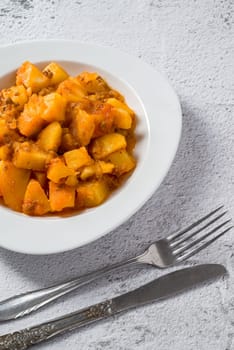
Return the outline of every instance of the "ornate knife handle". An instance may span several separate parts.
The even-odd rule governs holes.
[[[67,316],[56,319],[43,324],[26,329],[16,332],[0,336],[0,350],[22,350],[27,349],[33,345],[44,341],[62,333],[66,331],[74,329],[88,324],[95,321],[111,316],[114,312],[114,305],[113,300],[109,300],[102,303],[94,305],[86,309],[73,313],[67,315]]]

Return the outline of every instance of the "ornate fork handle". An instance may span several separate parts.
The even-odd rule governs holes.
[[[77,328],[103,318],[110,316],[114,313],[114,305],[112,300],[107,301],[82,310],[78,312],[72,313],[64,317],[57,319],[51,321],[37,326],[13,333],[0,336],[0,350],[23,350],[28,348],[31,346],[51,338],[64,332],[70,330]]]

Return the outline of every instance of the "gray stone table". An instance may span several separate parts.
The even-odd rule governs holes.
[[[0,0],[0,44],[7,44],[29,39],[72,39],[119,48],[141,59],[164,72],[168,76],[180,98],[183,111],[183,130],[181,142],[174,162],[167,176],[159,189],[137,214],[123,225],[98,241],[74,251],[48,257],[36,257],[17,254],[0,249],[0,300],[16,293],[45,286],[112,263],[139,252],[147,243],[178,229],[223,202],[230,211],[230,216],[234,217],[234,52],[234,0],[79,0]],[[190,263],[223,263],[229,271],[229,278],[166,301],[139,309],[64,336],[40,346],[44,349],[127,350],[234,350],[234,245],[233,232],[230,232],[210,248],[196,256]],[[0,325],[0,334],[37,323],[129,290],[159,276],[162,272],[150,268],[122,272],[101,279],[94,283],[29,317],[15,322]]]

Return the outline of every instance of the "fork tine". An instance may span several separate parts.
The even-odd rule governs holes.
[[[180,248],[173,250],[172,251],[174,255],[178,255],[185,252],[185,251],[194,246],[205,239],[206,238],[214,233],[229,222],[232,220],[230,219],[228,220],[227,220],[213,229],[196,240],[195,240]]]
[[[184,229],[178,233],[175,233],[168,236],[167,239],[169,241],[171,241],[179,237],[190,230],[195,227],[214,214],[224,207],[224,205],[222,205],[208,214],[198,220],[194,223]]]
[[[200,251],[204,249],[210,245],[222,236],[227,232],[233,228],[234,226],[231,226],[218,235],[202,244],[199,246],[193,249],[182,255],[177,257],[176,260],[177,262],[181,262],[186,260],[194,255]]]
[[[203,230],[211,225],[222,217],[228,212],[226,210],[225,212],[216,217],[191,234],[178,240],[174,240],[171,244],[170,242],[170,247],[173,248],[190,239],[199,233],[203,231]]]

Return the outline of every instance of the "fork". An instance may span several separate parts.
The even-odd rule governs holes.
[[[46,288],[29,292],[15,296],[0,302],[0,321],[4,321],[14,319],[25,316],[58,298],[112,271],[125,266],[144,264],[150,265],[162,269],[173,266],[186,260],[207,247],[216,240],[230,230],[233,226],[229,224],[232,219],[228,219],[221,222],[220,219],[228,212],[223,210],[225,206],[220,206],[181,231],[170,235],[151,244],[142,254],[119,263],[98,270],[69,281]]]

